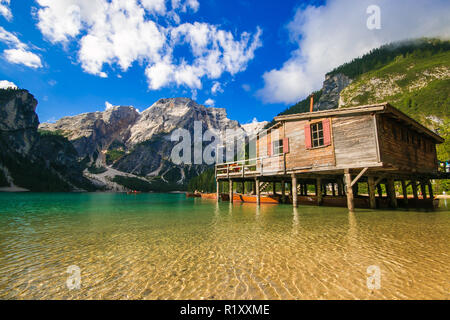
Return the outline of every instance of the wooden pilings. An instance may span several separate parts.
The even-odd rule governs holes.
[[[393,179],[391,178],[387,180],[387,182],[386,186],[389,202],[390,206],[393,208],[397,208],[397,200],[395,188],[395,183]]]
[[[424,181],[421,181],[420,184],[421,191],[423,199],[426,199],[427,197],[426,189]]]
[[[427,186],[428,186],[429,196],[430,199],[434,199],[433,189],[432,186],[431,181],[428,181]]]
[[[412,179],[411,184],[412,187],[414,200],[418,200],[419,199],[418,194],[417,181],[413,180]]]
[[[407,190],[406,181],[404,180],[401,181],[402,189],[404,204],[407,205],[408,205],[408,194]]]
[[[229,183],[229,197],[230,199],[229,198],[230,203],[233,203],[233,182],[230,178]]]
[[[370,177],[372,176],[368,177],[368,183],[369,201],[369,205],[371,209],[376,209],[376,205],[375,190],[375,181],[374,177]]]
[[[298,207],[298,199],[297,182],[297,178],[295,174],[293,174],[292,177],[292,191],[293,205],[294,207]]]
[[[260,205],[261,201],[260,184],[260,182],[258,178],[256,178],[255,181],[255,185],[257,201],[257,205]]]
[[[354,200],[353,189],[351,185],[352,181],[351,175],[349,169],[345,169],[344,174],[346,187],[347,197],[347,205],[350,212],[353,212],[354,210]]]
[[[292,203],[295,208],[301,203],[309,203],[319,205],[336,205],[345,201],[341,196],[346,196],[348,211],[355,211],[355,206],[368,207],[372,209],[389,207],[393,208],[402,207],[416,207],[430,206],[430,199],[434,199],[432,182],[430,177],[417,175],[413,176],[389,174],[385,173],[381,174],[373,170],[365,174],[367,170],[357,173],[356,169],[346,169],[340,172],[340,177],[336,174],[330,175],[320,173],[313,175],[308,175],[300,173],[293,173],[282,175],[278,177],[258,176],[249,179],[237,178],[231,178],[216,180],[216,197],[219,202],[223,193],[227,193],[227,181],[230,203],[234,202],[234,193],[241,191],[245,194],[254,193],[253,200],[242,198],[238,201],[262,203],[267,199],[260,194],[262,193],[268,197],[272,197],[272,191],[279,203]],[[411,184],[414,200],[408,197],[408,189]],[[418,193],[419,187],[425,201],[424,202]],[[358,183],[362,194],[356,193]],[[313,186],[315,190],[315,196],[311,197],[313,193]],[[366,183],[368,187],[366,194],[365,185]],[[397,200],[396,188],[399,195]]]
[[[323,195],[322,184],[322,180],[321,178],[317,178],[316,181],[316,191],[317,201],[317,205],[322,205],[323,201]]]
[[[220,200],[220,181],[218,180],[216,180],[216,201],[219,202]]]

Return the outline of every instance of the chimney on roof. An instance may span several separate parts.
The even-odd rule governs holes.
[[[314,102],[314,94],[311,94],[310,99],[310,110],[311,114],[313,112]]]

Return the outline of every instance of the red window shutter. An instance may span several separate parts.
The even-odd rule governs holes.
[[[309,124],[307,126],[306,124],[304,128],[305,138],[305,145],[306,149],[311,149],[312,147],[311,130],[311,128]]]
[[[328,119],[322,121],[323,129],[324,141],[324,145],[327,146],[331,145],[331,133],[330,120]]]
[[[268,156],[272,156],[272,146],[270,134],[269,132],[267,135],[267,154]]]
[[[289,138],[284,138],[283,141],[283,153],[289,153]]]

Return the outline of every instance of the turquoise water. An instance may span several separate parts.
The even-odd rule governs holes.
[[[302,207],[295,209],[288,205],[265,205],[217,203],[209,200],[187,199],[181,194],[96,194],[74,193],[68,194],[0,193],[0,299],[378,299],[449,298],[450,258],[450,212],[446,207],[434,212],[359,210],[353,214],[342,208]],[[367,288],[368,266],[378,266],[381,272],[381,285],[379,289]],[[70,290],[67,284],[69,266],[77,266],[80,271],[80,288]]]

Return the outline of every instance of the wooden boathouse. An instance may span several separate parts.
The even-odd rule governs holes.
[[[449,179],[449,173],[439,173],[436,145],[444,142],[443,138],[387,103],[280,116],[275,118],[276,123],[270,128],[259,133],[256,138],[256,158],[224,163],[216,165],[217,199],[261,203],[261,192],[269,187],[273,190],[269,198],[281,203],[326,205],[333,206],[346,206],[352,211],[356,207],[368,208],[399,207],[429,207],[433,205],[434,198],[430,179]],[[240,196],[234,192],[238,183],[242,186]],[[245,196],[245,184],[250,191]],[[412,196],[408,197],[408,187],[412,192]],[[365,190],[363,195],[360,190]]]

